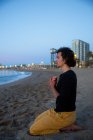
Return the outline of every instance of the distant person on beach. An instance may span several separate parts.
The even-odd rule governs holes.
[[[58,81],[56,76],[53,76],[51,79],[50,77],[49,86],[51,90],[56,99],[56,107],[54,108],[52,108],[44,112],[37,117],[32,125],[29,130],[29,133],[32,135],[43,135],[48,134],[55,133],[68,130],[66,131],[72,130],[72,131],[81,129],[75,124],[76,120],[76,104],[75,106],[76,98],[77,82],[77,78],[75,72],[70,68],[73,67],[76,65],[76,61],[74,55],[74,53],[70,48],[64,47],[57,50],[57,61],[56,59],[57,67],[62,69],[62,74],[60,75]]]

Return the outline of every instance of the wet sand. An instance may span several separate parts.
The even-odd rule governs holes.
[[[78,68],[73,70],[76,72],[78,81],[77,92],[77,100],[76,104],[77,108],[77,123],[82,126],[86,129],[81,131],[76,132],[72,132],[66,133],[66,132],[48,135],[42,136],[31,136],[27,134],[27,129],[28,131],[29,126],[38,115],[44,111],[51,107],[54,107],[55,103],[55,100],[50,91],[48,86],[48,82],[50,77],[55,75],[58,76],[61,72],[60,70],[46,71],[47,70],[37,71],[32,71],[32,75],[30,77],[5,85],[0,86],[0,140],[93,140],[93,70],[92,68],[78,69]]]

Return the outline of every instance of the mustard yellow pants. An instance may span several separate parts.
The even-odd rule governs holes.
[[[33,135],[43,135],[52,133],[56,133],[59,132],[59,129],[66,127],[72,124],[76,121],[76,113],[75,111],[71,112],[55,112],[54,109],[50,109],[46,111],[41,114],[37,117],[32,125],[29,129],[29,133]]]

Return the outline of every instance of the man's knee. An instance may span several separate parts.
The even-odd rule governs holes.
[[[36,128],[32,127],[30,129],[29,127],[29,132],[31,135],[35,135],[37,131]]]

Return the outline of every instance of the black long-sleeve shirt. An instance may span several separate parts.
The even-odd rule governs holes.
[[[75,72],[71,70],[70,70],[66,72],[64,72],[64,73],[60,75],[58,83],[56,87],[56,88],[60,95],[57,97],[56,102],[56,106],[55,111],[58,112],[66,112],[75,111],[76,107],[75,105],[76,99],[76,94],[77,82],[77,78]]]

